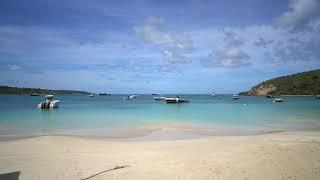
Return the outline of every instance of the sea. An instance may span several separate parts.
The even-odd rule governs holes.
[[[0,95],[0,139],[6,137],[25,137],[43,135],[68,135],[94,137],[110,139],[116,138],[121,139],[136,138],[159,133],[166,136],[197,137],[216,135],[245,135],[269,133],[282,131],[313,130],[311,131],[320,130],[320,101],[313,96],[282,96],[285,102],[279,103],[274,103],[272,98],[268,98],[260,96],[240,96],[239,100],[233,100],[231,94],[224,94],[213,96],[205,94],[186,94],[181,97],[191,100],[189,103],[175,104],[167,104],[163,101],[158,101],[154,100],[152,95],[140,94],[135,100],[123,100],[127,95],[122,94],[117,95],[88,97],[88,95],[80,94],[72,94],[60,95],[55,95],[55,99],[61,100],[59,108],[53,109],[38,109],[37,104],[44,100],[44,96],[14,95]],[[160,96],[175,97],[175,95],[157,95]]]

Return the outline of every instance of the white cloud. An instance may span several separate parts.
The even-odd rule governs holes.
[[[211,49],[204,52],[206,57],[200,58],[202,63],[205,67],[214,68],[220,67],[229,68],[236,68],[245,66],[249,66],[253,63],[250,62],[251,57],[246,51],[245,49],[248,49],[248,41],[251,39],[246,39],[246,35],[243,29],[239,28],[232,28],[228,27],[221,29],[211,29],[203,34],[202,35],[201,41],[210,41],[213,43],[206,45]]]
[[[159,72],[165,74],[166,73],[170,73],[177,72],[177,70],[175,66],[166,65],[162,65],[157,68],[159,69],[156,69],[156,72]]]
[[[12,71],[14,71],[22,69],[22,67],[18,65],[14,64],[8,64],[8,69]]]
[[[163,53],[163,57],[166,61],[167,62],[173,64],[181,64],[190,63],[191,61],[191,60],[184,56],[180,53],[178,53],[175,51],[165,50],[161,53]]]
[[[135,26],[133,30],[147,42],[154,45],[160,49],[162,53],[164,61],[170,63],[183,63],[190,62],[190,60],[187,60],[187,56],[192,52],[193,48],[193,42],[190,37],[182,33],[179,33],[165,28],[164,20],[160,18],[154,17],[148,17],[143,25]]]
[[[218,48],[220,49],[215,49],[209,54],[210,58],[210,60],[206,63],[211,67],[218,67],[235,68],[251,65],[250,61],[249,63],[250,56],[239,48]]]
[[[312,20],[309,27],[304,29],[303,31],[294,31],[289,27],[284,27],[278,28],[271,25],[254,25],[242,27],[225,27],[222,29],[216,28],[204,29],[190,33],[197,47],[197,51],[193,55],[193,59],[201,59],[203,66],[212,68],[217,67],[227,67],[232,68],[251,65],[255,68],[262,68],[261,63],[263,67],[270,66],[274,67],[282,64],[296,66],[306,65],[306,61],[311,66],[316,66],[320,65],[320,38],[319,34],[320,30],[320,20]]]
[[[237,47],[241,46],[245,44],[245,40],[242,38],[235,32],[230,29],[229,30],[225,30],[221,31],[224,33],[224,41],[226,46],[231,47]]]
[[[291,0],[289,6],[289,10],[285,12],[280,16],[274,19],[275,24],[279,26],[286,27],[292,27],[297,28],[297,26],[302,25],[308,23],[311,19],[320,14],[320,1],[318,0]]]
[[[274,57],[278,59],[280,59],[285,62],[294,61],[296,62],[301,61],[319,61],[320,57],[320,51],[319,53],[320,45],[320,39],[318,36],[312,35],[310,36],[309,34],[302,37],[296,37],[288,38],[285,42],[281,41],[277,42],[276,46],[274,48]]]
[[[257,39],[254,43],[255,46],[260,47],[266,48],[273,43],[274,43],[275,40],[266,40],[265,38],[261,37],[259,39],[258,37],[258,41]]]

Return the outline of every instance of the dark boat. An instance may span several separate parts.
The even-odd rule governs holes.
[[[265,96],[267,97],[265,98],[273,98],[275,97],[269,94]]]
[[[100,96],[109,96],[111,94],[105,93],[99,93]]]
[[[178,96],[177,94],[176,98],[170,98],[164,97],[164,99],[166,102],[167,103],[173,104],[174,103],[187,103],[191,102],[187,99],[182,99],[179,94]]]
[[[41,95],[37,93],[34,93],[30,94],[30,96],[39,96]]]
[[[316,99],[320,99],[320,95],[318,95],[317,94]]]

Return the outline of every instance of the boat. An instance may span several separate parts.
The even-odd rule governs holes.
[[[89,97],[94,97],[95,96],[92,92],[91,94],[90,92]]]
[[[316,99],[320,99],[320,95],[318,95],[317,94]]]
[[[60,101],[58,100],[54,100],[53,97],[55,96],[51,95],[47,95],[45,96],[46,100],[39,103],[38,106],[39,109],[45,109],[54,108],[58,108]]]
[[[124,100],[133,100],[137,98],[137,95],[132,95],[125,97]]]
[[[179,94],[178,96],[174,98],[170,97],[172,98],[168,97],[170,98],[165,97],[164,99],[166,102],[167,103],[189,103],[190,101],[189,100],[180,98]]]
[[[210,96],[217,96],[215,95],[217,94],[214,93],[210,94]]]
[[[166,97],[162,96],[160,97],[153,97],[154,100],[165,100]]]
[[[232,99],[237,100],[239,100],[239,96],[236,94],[234,94],[232,98]]]
[[[39,96],[41,95],[37,93],[34,93],[30,94],[30,96]]]
[[[285,101],[281,98],[277,98],[272,102],[283,102]]]
[[[110,96],[110,94],[106,93],[99,93],[99,96]]]
[[[152,94],[150,95],[158,95],[154,93]]]
[[[267,97],[265,98],[274,98],[274,96],[269,94],[265,96]]]

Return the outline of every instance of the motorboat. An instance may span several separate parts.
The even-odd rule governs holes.
[[[211,93],[210,96],[216,96],[216,94],[215,93]]]
[[[272,102],[283,102],[285,101],[281,98],[277,98]]]
[[[165,100],[166,97],[162,96],[160,97],[153,97],[153,99],[158,101],[161,100]]]
[[[320,95],[318,95],[317,94],[316,99],[320,99]]]
[[[267,97],[265,98],[273,98],[275,97],[269,94],[265,96]]]
[[[110,96],[110,94],[106,93],[99,93],[99,96]]]
[[[47,95],[45,96],[46,100],[39,103],[38,106],[39,109],[45,109],[54,108],[58,108],[60,101],[58,100],[54,100],[53,97],[55,96],[51,95]]]
[[[39,96],[41,95],[37,93],[34,93],[30,94],[30,96]]]
[[[235,100],[239,100],[239,95],[236,94],[231,97]]]
[[[132,95],[125,97],[124,100],[133,100],[137,98],[137,95]]]
[[[178,96],[175,98],[169,98],[165,97],[164,99],[166,102],[167,103],[189,103],[190,101],[186,99],[183,99]]]
[[[95,96],[92,92],[91,94],[90,92],[89,97],[94,97]]]

